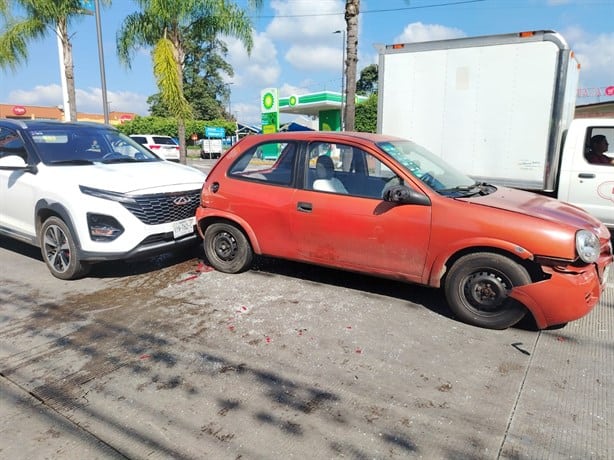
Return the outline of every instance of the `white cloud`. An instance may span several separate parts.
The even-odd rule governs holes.
[[[279,88],[279,93],[280,97],[285,97],[296,94],[301,94],[309,92],[309,88],[313,82],[311,81],[306,81],[299,85],[292,85],[287,83],[283,85]]]
[[[254,45],[250,56],[242,43],[236,39],[227,37],[224,39],[228,45],[229,52],[228,57],[230,63],[235,71],[235,75],[232,79],[233,83],[239,86],[245,85],[266,87],[274,83],[280,75],[280,68],[277,59],[277,50],[272,40],[263,33],[253,32]]]
[[[315,2],[311,0],[299,0],[291,1],[272,0],[270,6],[276,12],[276,16],[268,26],[266,32],[274,39],[295,44],[300,43],[304,44],[309,43],[322,44],[329,43],[334,40],[330,35],[337,30],[342,30],[346,27],[343,13],[345,9],[345,3],[341,0],[332,0]]]
[[[63,104],[62,89],[61,85],[55,84],[48,85],[38,85],[30,90],[16,90],[9,93],[9,100],[19,101],[19,104],[39,106],[58,106]],[[147,96],[126,91],[114,92],[107,91],[107,101],[110,102],[110,109],[113,111],[120,111],[141,114],[139,115],[148,115],[148,106],[146,102]],[[102,90],[99,88],[89,88],[86,90],[76,88],[76,100],[78,112],[91,113],[103,113],[102,102]]]
[[[271,2],[271,7],[276,11],[276,16],[267,27],[266,34],[275,40],[288,46],[288,50],[284,55],[285,60],[294,68],[301,70],[320,71],[334,70],[341,66],[343,44],[342,39],[342,34],[334,32],[345,30],[346,26],[343,14],[345,7],[343,1],[339,0],[320,2],[315,2],[307,0],[299,0],[291,2],[278,0]]]
[[[394,42],[399,43],[419,42],[455,38],[467,36],[462,30],[435,24],[424,24],[420,22],[416,22],[407,25],[401,34],[394,39]]]
[[[120,92],[107,91],[107,101],[109,105],[109,111],[136,113],[144,116],[149,114],[148,105],[146,101],[148,96],[127,91],[118,91]],[[103,113],[102,92],[101,88],[95,88],[91,87],[86,90],[77,88],[76,92],[77,108],[78,112],[93,113]]]
[[[8,99],[12,101],[18,101],[19,104],[39,106],[57,106],[62,104],[62,89],[60,85],[54,84],[48,85],[38,85],[30,90],[16,90],[9,92]]]
[[[300,70],[337,70],[341,71],[342,59],[342,49],[340,45],[335,48],[328,46],[295,45],[291,47],[285,55],[285,59],[294,67]]]
[[[140,115],[149,115],[149,110],[147,100],[148,96],[128,91],[107,91],[107,100],[110,111],[136,113]],[[101,88],[90,88],[86,90],[77,89],[77,106],[79,111],[94,113],[103,113],[102,98],[102,92]]]
[[[254,125],[261,125],[261,111],[260,104],[258,103],[251,104],[247,103],[236,103],[238,104],[233,104],[232,108],[233,114],[235,114],[237,119],[242,123]]]
[[[602,88],[607,86],[614,85],[614,33],[606,33],[595,35],[582,33],[578,28],[562,34],[569,40],[572,49],[581,65],[580,76],[580,87],[589,88]]]

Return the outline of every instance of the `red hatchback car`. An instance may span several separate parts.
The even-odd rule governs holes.
[[[255,254],[283,258],[443,288],[451,311],[462,321],[482,327],[501,329],[514,325],[529,311],[539,328],[563,324],[586,315],[599,301],[613,257],[609,231],[603,224],[580,209],[554,199],[518,190],[473,181],[412,141],[374,134],[342,132],[301,132],[248,136],[231,148],[213,167],[203,186],[200,207],[196,211],[197,228],[203,238],[206,258],[219,271],[236,274],[249,268]]]

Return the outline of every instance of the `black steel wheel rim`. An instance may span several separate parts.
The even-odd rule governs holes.
[[[217,234],[213,242],[213,248],[216,255],[220,260],[225,261],[231,261],[235,259],[238,248],[237,241],[231,233],[225,231]]]
[[[496,312],[501,308],[508,297],[508,293],[512,286],[512,282],[500,273],[494,272],[486,272],[482,271],[473,273],[466,278],[463,284],[463,290],[464,296],[467,301],[472,307],[481,312]]]

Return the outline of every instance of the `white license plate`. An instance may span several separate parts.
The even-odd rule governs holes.
[[[194,229],[193,229],[195,221],[195,217],[189,217],[191,218],[184,219],[173,223],[173,235],[175,239],[188,234],[193,233]]]

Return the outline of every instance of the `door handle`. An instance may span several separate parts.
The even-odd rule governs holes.
[[[313,208],[312,204],[307,202],[298,202],[297,206],[297,210],[300,212],[311,212]]]
[[[578,176],[579,178],[584,179],[591,179],[596,177],[595,174],[591,173],[579,173]]]

